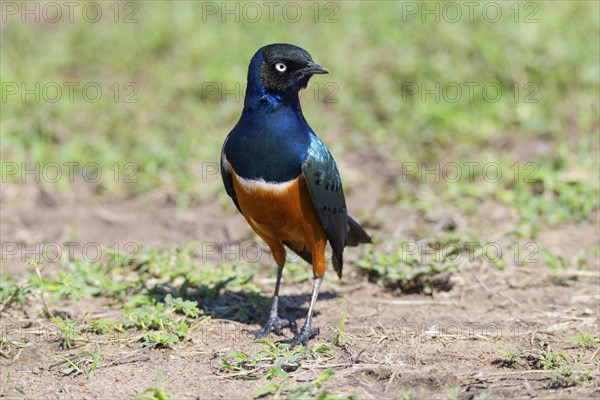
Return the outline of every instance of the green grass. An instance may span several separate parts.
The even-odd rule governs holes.
[[[507,239],[501,242],[488,242],[484,240],[462,232],[450,231],[440,231],[431,233],[428,237],[418,240],[405,238],[395,239],[388,239],[366,249],[364,254],[357,264],[358,269],[368,277],[369,281],[374,282],[388,289],[405,293],[417,293],[430,295],[435,291],[448,291],[452,289],[450,275],[461,272],[466,265],[485,262],[501,268],[508,264],[526,265],[531,253],[515,247],[515,243]]]
[[[256,354],[251,354],[239,351],[231,351],[219,357],[220,363],[219,373],[224,374],[231,372],[245,372],[244,379],[252,380],[279,377],[288,378],[288,372],[294,371],[302,366],[302,360],[309,359],[315,359],[320,357],[331,358],[336,352],[327,345],[322,344],[308,348],[301,346],[290,347],[289,345],[277,345],[265,339],[259,339],[255,342],[265,345],[267,347]]]
[[[51,356],[50,358],[54,359],[63,360],[67,367],[60,372],[64,375],[78,375],[83,373],[86,368],[88,371],[87,377],[88,381],[94,380],[94,376],[99,361],[101,360],[102,354],[99,348],[97,352],[85,351],[80,351],[74,358],[70,358],[60,355]]]
[[[598,373],[593,371],[592,360],[588,354],[582,353],[576,353],[565,350],[560,351],[550,347],[548,343],[543,342],[539,342],[540,348],[525,350],[521,348],[517,350],[510,349],[506,350],[502,349],[499,352],[503,359],[492,362],[500,367],[507,367],[515,369],[525,369],[534,370],[537,372],[544,372],[546,379],[550,380],[549,388],[554,389],[579,385],[587,385]],[[581,333],[572,338],[572,343],[586,349],[592,353],[591,349],[597,345],[597,339],[592,335]]]
[[[506,359],[507,359],[506,364],[510,366],[513,366],[514,364],[518,364],[522,362],[522,358],[524,355],[523,349],[515,350],[510,349],[508,350],[501,349],[497,351]]]
[[[138,400],[169,400],[173,398],[173,396],[163,388],[148,388],[133,399]]]
[[[570,340],[574,345],[579,346],[586,348],[593,348],[598,347],[600,342],[597,336],[589,333],[580,332]]]
[[[468,213],[476,213],[486,200],[498,202],[508,207],[518,218],[513,232],[519,236],[526,237],[536,236],[544,225],[553,225],[569,221],[579,222],[588,218],[599,206],[600,178],[598,166],[598,142],[590,137],[584,137],[573,143],[557,143],[555,153],[541,155],[533,161],[518,162],[510,156],[500,156],[496,158],[485,151],[482,159],[448,160],[434,163],[430,165],[404,164],[407,172],[401,179],[403,183],[393,198],[401,204],[417,209],[427,215],[442,207]],[[435,171],[437,177],[431,173],[426,175],[427,171]]]
[[[85,333],[117,337],[131,337],[131,332],[141,332],[141,346],[171,347],[188,337],[190,327],[204,318],[207,314],[219,317],[231,317],[247,321],[252,319],[256,312],[266,307],[255,286],[249,282],[256,270],[247,265],[229,264],[218,267],[198,267],[194,253],[196,246],[191,245],[184,248],[167,250],[141,249],[131,258],[113,251],[107,259],[99,262],[73,261],[65,263],[54,273],[43,272],[43,263],[34,263],[34,272],[23,276],[23,280],[2,276],[3,284],[0,288],[0,306],[4,312],[8,312],[29,309],[28,315],[35,317],[32,311],[52,319],[61,348],[68,349],[96,341]],[[101,296],[108,299],[112,308],[120,311],[121,317],[114,319],[94,319],[87,321],[73,319],[67,314],[56,311],[55,306],[59,301],[97,297]],[[247,301],[220,299],[226,292],[247,295]]]
[[[170,400],[174,398],[173,394],[166,389],[169,385],[169,381],[164,381],[161,376],[163,371],[159,370],[155,374],[155,381],[158,382],[158,386],[149,387],[137,395],[133,400]]]
[[[504,167],[531,162],[537,165],[536,183],[505,180],[495,185],[480,185],[462,181],[437,189],[426,189],[434,184],[398,185],[390,191],[416,209],[431,207],[411,191],[442,190],[444,204],[465,209],[476,207],[482,197],[502,200],[519,211],[525,223],[524,232],[539,230],[539,223],[584,219],[597,207],[598,180],[597,141],[587,139],[598,132],[599,12],[597,2],[537,3],[536,23],[525,23],[526,9],[516,18],[509,3],[502,3],[503,18],[492,24],[477,13],[473,22],[466,15],[458,22],[421,23],[420,15],[410,17],[400,2],[338,2],[332,24],[323,22],[332,11],[322,3],[316,23],[311,4],[302,3],[304,17],[296,23],[287,23],[278,13],[273,23],[262,17],[258,22],[221,22],[220,16],[203,15],[202,6],[190,1],[180,1],[175,8],[169,2],[138,2],[137,23],[116,23],[108,17],[92,25],[78,16],[74,22],[39,25],[9,21],[4,30],[1,83],[25,83],[28,88],[52,82],[98,82],[105,95],[94,104],[77,95],[72,103],[65,95],[55,103],[42,100],[36,103],[32,94],[22,103],[19,95],[8,95],[2,112],[2,160],[8,162],[80,162],[74,176],[81,176],[87,163],[97,163],[103,171],[99,194],[141,194],[161,185],[177,192],[183,202],[223,195],[214,169],[221,143],[242,110],[237,95],[222,92],[245,84],[247,63],[257,47],[274,41],[292,42],[307,48],[333,74],[315,79],[303,96],[307,118],[338,156],[346,149],[371,148],[398,163],[497,162]],[[431,88],[438,82],[442,88],[449,83],[463,88],[463,95],[454,103],[444,91],[439,100],[409,91],[413,83]],[[464,83],[492,84],[504,88],[499,101],[489,101],[479,89],[470,97]],[[125,102],[128,82],[137,86],[136,103]],[[59,183],[45,185],[68,191],[65,173]],[[117,100],[111,85],[117,82],[121,88]],[[35,63],[20,50],[24,47],[35,56]],[[3,167],[3,178],[17,179]],[[220,88],[217,94],[210,93],[209,85]],[[333,91],[333,103],[323,99]],[[129,174],[136,182],[124,183]]]
[[[325,344],[317,344],[308,348],[302,346],[290,347],[286,345],[276,345],[268,340],[260,339],[255,342],[265,345],[267,347],[255,354],[235,350],[219,356],[220,366],[216,372],[221,375],[233,374],[245,380],[265,380],[269,382],[254,392],[254,398],[260,398],[268,395],[281,396],[292,399],[314,398],[325,399],[332,399],[339,398],[329,394],[326,390],[321,388],[322,383],[328,381],[335,373],[335,368],[329,368],[324,371],[315,379],[305,384],[297,385],[290,383],[291,374],[303,369],[309,369],[332,358],[336,353],[332,348]]]
[[[371,282],[375,282],[389,289],[398,289],[403,292],[410,293],[418,293],[431,294],[434,289],[431,285],[429,278],[444,272],[453,272],[457,270],[456,264],[450,263],[446,263],[447,257],[445,254],[438,257],[437,262],[433,261],[434,256],[420,253],[416,256],[399,250],[400,251],[390,253],[383,251],[371,251],[367,252],[357,265],[359,269],[365,272]],[[452,251],[460,251],[459,247],[450,249]]]

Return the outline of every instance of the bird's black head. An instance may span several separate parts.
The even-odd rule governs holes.
[[[308,52],[301,48],[290,44],[271,44],[260,49],[257,53],[262,55],[262,61],[259,66],[253,66],[260,68],[260,77],[265,88],[269,90],[284,92],[291,91],[297,91],[307,86],[310,77],[314,74],[326,74],[330,72],[314,62]]]

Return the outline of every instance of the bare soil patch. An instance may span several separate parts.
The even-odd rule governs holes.
[[[488,395],[494,398],[599,398],[598,348],[584,349],[571,344],[571,338],[579,332],[597,333],[600,298],[598,264],[585,271],[550,270],[540,262],[527,267],[508,265],[503,270],[489,265],[476,265],[444,278],[452,284],[444,291],[434,291],[432,295],[398,293],[369,282],[355,267],[357,251],[349,250],[343,281],[329,273],[323,286],[315,322],[322,332],[310,345],[331,344],[345,306],[348,315],[344,330],[352,339],[352,347],[336,349],[335,356],[307,362],[290,375],[298,385],[313,380],[328,367],[336,368],[335,377],[322,385],[333,395],[353,395],[359,398],[472,398]],[[251,321],[211,318],[195,324],[188,339],[171,349],[145,349],[120,337],[108,338],[102,346],[102,357],[92,381],[84,373],[64,376],[65,363],[53,356],[79,357],[81,349],[59,349],[52,321],[41,317],[37,305],[26,313],[3,314],[3,336],[29,344],[23,350],[4,346],[0,359],[2,394],[9,398],[132,398],[150,387],[162,387],[176,398],[247,398],[268,381],[243,379],[243,375],[220,371],[219,357],[232,350],[256,353],[266,346],[256,342],[244,330],[257,328],[262,315]],[[69,240],[80,243],[118,244],[134,243],[163,248],[208,239],[220,246],[254,238],[242,218],[231,209],[225,211],[217,201],[205,202],[182,211],[160,190],[141,198],[99,201],[84,191],[76,195],[50,195],[35,187],[13,186],[2,190],[2,242],[19,243],[31,249],[38,243],[62,243]],[[422,221],[418,215],[371,200],[371,196],[350,191],[350,209],[361,209],[373,216],[369,229],[377,238],[413,231],[418,223],[432,229],[434,222]],[[593,221],[548,228],[539,235],[538,242],[568,259],[582,249],[596,249],[599,237],[596,215]],[[543,370],[536,357],[545,347],[572,354],[571,366],[575,377],[591,370],[589,379],[580,381],[559,376],[553,370]],[[307,306],[311,283],[307,281],[299,284],[282,283],[284,314],[301,322]],[[100,297],[73,302],[60,301],[55,309],[81,319],[113,312],[107,299]],[[3,273],[19,276],[27,267],[17,255],[3,260]],[[268,260],[262,260],[264,271],[256,280],[267,302],[272,289]],[[222,261],[222,254],[208,254],[198,268],[209,268]],[[498,350],[523,350],[523,358],[511,363]],[[499,207],[490,217],[499,221],[510,217]],[[244,301],[243,296],[223,294],[222,301]],[[476,229],[492,234],[495,229],[484,224]],[[13,388],[22,388],[25,397]]]

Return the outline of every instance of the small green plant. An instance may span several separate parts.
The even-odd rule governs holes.
[[[239,372],[244,372],[243,379],[270,379],[276,377],[287,379],[289,372],[295,371],[301,367],[303,361],[307,362],[312,359],[317,359],[323,357],[329,359],[335,355],[335,350],[324,344],[317,344],[309,348],[302,346],[291,347],[287,345],[277,345],[265,339],[259,339],[255,341],[268,347],[255,354],[250,354],[239,351],[231,351],[219,357],[220,366],[217,372],[220,374],[225,374],[232,371]]]
[[[198,308],[198,304],[193,301],[185,300],[182,298],[173,298],[172,294],[167,294],[164,299],[165,305],[174,311],[178,313],[182,314],[186,317],[195,318],[202,314],[202,311]]]
[[[20,284],[16,283],[13,278],[0,272],[0,312],[8,311],[12,307],[15,305],[24,306],[27,300],[34,292],[31,282]]]
[[[0,338],[0,355],[8,358],[8,354],[14,349],[19,350],[23,349],[29,346],[29,344],[15,340],[9,338],[5,336],[4,332],[2,332],[2,336]]]
[[[163,380],[161,376],[163,372],[162,370],[157,370],[155,374],[154,381],[158,382],[157,386],[147,388],[142,392],[137,395],[133,400],[171,400],[174,396],[166,390],[167,385],[168,387],[168,382]]]
[[[293,371],[299,368],[301,364],[299,360],[304,357],[308,356],[309,350],[303,346],[291,347],[285,345],[279,346],[265,339],[260,339],[256,341],[269,347],[256,354],[249,354],[238,351],[231,351],[224,356],[220,357],[221,364],[220,373],[227,370],[238,371],[246,371],[249,373],[243,379],[260,379],[277,377],[282,377],[287,379],[289,371]]]
[[[163,388],[148,388],[135,397],[134,400],[170,400],[173,398],[172,395]]]
[[[93,352],[87,352],[87,354],[93,357],[92,361],[90,365],[90,369],[88,373],[87,380],[91,382],[94,378],[97,366],[102,356],[102,354],[98,348],[96,352],[92,353]]]
[[[574,371],[572,366],[564,363],[549,373],[549,377],[551,380],[550,388],[561,388],[568,387],[580,384],[586,384],[592,377],[588,371],[581,372],[577,371]]]
[[[45,313],[47,317],[52,318],[55,316],[48,306],[45,299],[44,285],[44,281],[42,276],[43,262],[37,260],[30,259],[26,261],[33,267],[34,267],[35,273],[38,279],[39,279],[40,297],[43,307]]]
[[[543,369],[549,370],[561,366],[568,356],[568,352],[559,352],[548,349],[539,356],[539,361]]]
[[[280,394],[289,399],[297,400],[311,398],[325,400],[332,400],[338,398],[330,396],[326,390],[321,389],[322,384],[327,381],[335,374],[335,368],[330,368],[326,370],[318,377],[312,381],[298,386],[291,385],[286,378],[283,382],[277,383],[271,383],[260,388],[253,394],[254,398],[258,398],[270,395]]]
[[[566,364],[561,364],[558,368],[558,370],[557,370],[559,374],[565,377],[569,377],[573,375],[573,369],[570,365]]]
[[[589,370],[585,370],[577,375],[578,382],[582,384],[587,384],[595,377],[594,373]]]
[[[49,357],[52,359],[56,359],[60,360],[66,365],[61,372],[64,376],[71,375],[78,375],[84,373],[84,370],[88,370],[87,378],[88,382],[93,380],[97,367],[102,355],[99,349],[94,352],[85,350],[78,353],[73,357],[69,357],[61,355],[54,355]]]
[[[188,337],[189,327],[202,313],[195,302],[184,300],[180,298],[173,298],[170,293],[164,298],[164,303],[153,300],[143,296],[136,299],[132,299],[124,308],[126,314],[125,327],[131,328],[132,327],[142,329],[145,333],[143,336],[143,345],[148,346],[171,347],[179,341]]]
[[[84,332],[90,332],[98,335],[107,334],[112,334],[117,332],[124,333],[125,329],[122,321],[116,320],[107,320],[102,318],[95,320],[91,320],[86,323],[83,329]]]
[[[577,335],[571,338],[571,342],[576,346],[588,348],[596,348],[599,344],[599,340],[597,336],[587,333],[578,333]]]
[[[564,269],[568,267],[568,263],[562,256],[556,255],[545,249],[541,249],[539,253],[550,269]]]
[[[0,397],[6,397],[11,389],[23,396],[28,397],[28,396],[24,389],[20,387],[11,385],[11,376],[10,372],[7,372],[6,377],[4,382],[0,387]]]
[[[342,314],[339,327],[334,333],[333,341],[334,345],[339,347],[352,346],[352,341],[351,336],[344,332],[344,329],[346,321],[346,303],[347,302],[343,301],[343,307]]]
[[[394,290],[398,289],[403,292],[410,293],[432,294],[434,290],[446,291],[451,289],[452,284],[449,278],[450,274],[457,271],[461,259],[470,258],[474,252],[480,258],[484,256],[481,251],[484,247],[481,241],[469,236],[453,232],[436,232],[432,237],[418,242],[407,240],[395,240],[387,245],[393,250],[389,251],[375,251],[371,248],[357,264],[358,268],[368,277],[369,281],[377,283],[389,289]],[[502,259],[496,260],[492,257],[486,257],[502,265]]]
[[[501,355],[507,359],[508,359],[508,363],[511,364],[520,363],[524,354],[522,349],[516,350],[505,350],[501,349],[497,351],[501,354]]]
[[[78,321],[70,319],[64,319],[58,316],[53,318],[53,321],[58,329],[58,332],[61,348],[65,349],[69,349],[74,347],[76,341],[81,335],[81,331],[78,327]]]

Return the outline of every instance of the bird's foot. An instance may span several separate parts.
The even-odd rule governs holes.
[[[314,337],[319,334],[319,328],[312,328],[308,325],[305,324],[297,334],[291,339],[279,341],[278,340],[277,344],[287,344],[291,346],[295,346],[300,344],[304,346],[308,346],[308,341]]]
[[[295,328],[292,321],[285,319],[281,318],[276,314],[272,314],[268,320],[262,328],[257,330],[250,330],[246,332],[254,335],[256,339],[263,337],[268,336],[271,331],[278,335],[283,335],[282,328],[287,327]]]

